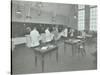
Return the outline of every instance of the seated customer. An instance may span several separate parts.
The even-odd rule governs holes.
[[[35,26],[31,32],[30,31],[31,43],[31,47],[35,47],[39,45],[40,43],[39,44],[40,36],[40,35]]]

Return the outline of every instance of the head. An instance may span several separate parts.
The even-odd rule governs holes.
[[[50,30],[49,26],[48,28],[47,26],[46,30]]]
[[[28,27],[25,29],[29,32],[32,30],[30,29],[32,28]]]

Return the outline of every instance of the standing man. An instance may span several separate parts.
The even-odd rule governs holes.
[[[55,44],[58,39],[59,41],[59,37],[58,28],[57,26],[53,28],[53,32],[52,32],[54,36],[53,39],[55,40],[53,40]]]
[[[25,34],[26,40],[26,45],[27,47],[31,47],[31,40],[30,35],[31,29],[32,28],[28,27],[26,29],[26,36]]]
[[[67,39],[68,33],[68,29],[66,27],[64,30],[64,37],[66,37]]]
[[[70,38],[74,38],[74,35],[75,31],[76,30],[72,29],[70,31]]]
[[[40,38],[40,35],[35,26],[31,32],[30,31],[31,43],[31,47],[35,47],[41,44],[39,42]]]
[[[49,27],[47,27],[46,31],[45,29],[45,33],[46,41],[47,43],[52,41],[53,39],[53,33],[52,35],[49,29]]]

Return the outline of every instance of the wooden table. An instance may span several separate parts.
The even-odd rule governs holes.
[[[83,40],[87,42],[87,41],[91,41],[93,38],[93,36],[91,35],[85,35],[85,37],[81,36],[77,36],[77,39]]]
[[[35,66],[37,66],[37,55],[40,55],[42,58],[42,63],[41,61],[42,68],[42,72],[44,72],[44,65],[45,61],[44,63],[44,58],[46,54],[49,54],[55,51],[56,51],[56,60],[58,64],[58,47],[55,45],[53,45],[53,47],[45,49],[46,50],[40,49],[43,47],[40,47],[34,48],[35,58]]]
[[[81,36],[77,36],[78,39],[83,39],[92,38],[93,36],[88,34],[86,35],[84,36],[86,37]]]
[[[66,50],[65,51],[66,47],[66,43],[67,44],[72,46],[72,55],[74,55],[74,46],[81,42],[81,40],[77,39],[67,39],[69,40],[64,40],[64,53]]]

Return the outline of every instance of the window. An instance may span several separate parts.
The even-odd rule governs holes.
[[[83,5],[79,5],[78,8],[79,9],[78,14],[78,30],[80,31],[85,29],[85,8],[84,10],[85,6]]]
[[[94,8],[90,8],[90,30],[92,31],[96,31],[97,29],[97,8],[95,6]]]
[[[84,9],[85,7],[85,5],[78,5],[78,9]]]

